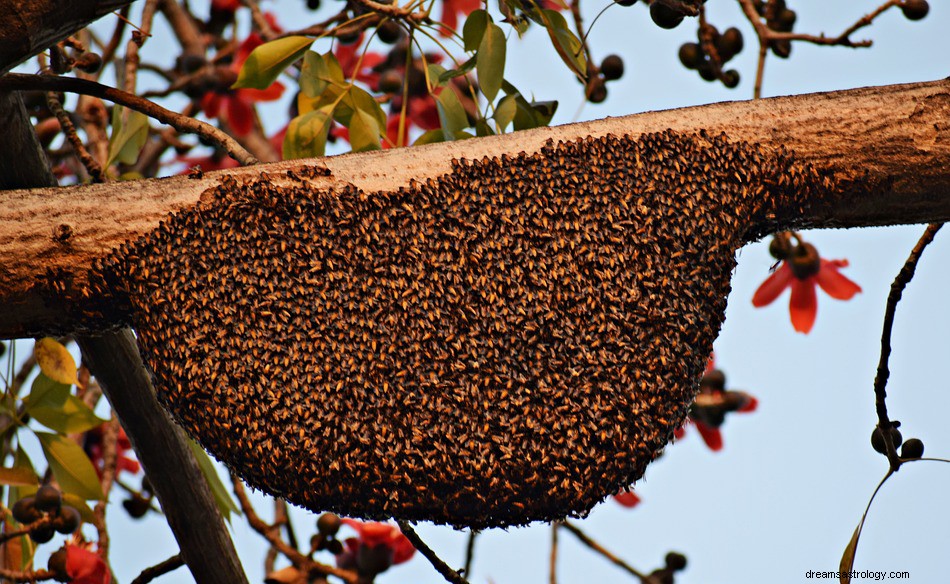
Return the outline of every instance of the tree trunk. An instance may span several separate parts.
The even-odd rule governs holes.
[[[828,203],[819,207],[802,200],[802,213],[786,220],[797,227],[851,227],[928,222],[950,220],[950,86],[950,80],[727,103],[649,113],[421,147],[346,155],[316,160],[296,160],[194,176],[54,189],[0,191],[0,310],[0,337],[14,337],[67,329],[78,324],[71,321],[67,288],[84,283],[92,262],[124,242],[151,231],[168,214],[195,205],[203,195],[228,176],[241,183],[266,175],[276,183],[288,184],[287,172],[303,175],[316,166],[311,183],[315,189],[342,188],[351,185],[368,192],[395,190],[413,180],[421,182],[451,172],[453,159],[472,159],[538,151],[548,140],[567,141],[610,134],[635,136],[661,131],[724,133],[730,141],[757,143],[769,150],[790,149],[798,160],[832,173],[846,184],[862,184],[863,188],[834,193]]]

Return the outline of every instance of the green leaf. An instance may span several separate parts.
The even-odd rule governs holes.
[[[60,383],[71,385],[77,383],[77,367],[73,357],[66,347],[50,336],[36,341],[34,348],[34,356],[41,370],[47,377]]]
[[[299,82],[302,94],[312,99],[322,95],[330,83],[341,84],[345,83],[341,69],[330,53],[323,55],[308,50],[303,56],[303,64],[299,78]]]
[[[456,69],[449,70],[445,71],[443,67],[443,72],[438,77],[438,85],[443,85],[448,81],[456,77],[463,76],[475,68],[477,61],[477,56],[473,56],[466,61]]]
[[[480,119],[475,123],[476,136],[481,137],[495,135],[495,133],[489,125],[485,119]]]
[[[91,523],[95,522],[95,514],[92,508],[88,505],[84,499],[72,493],[63,493],[63,500],[64,504],[72,507],[78,510],[84,522]]]
[[[385,128],[387,119],[385,113],[373,96],[366,91],[356,86],[350,86],[348,92],[344,95],[339,104],[334,112],[334,117],[342,124],[348,127],[350,126],[352,117],[358,112],[363,112],[375,120],[378,128]]]
[[[436,129],[427,131],[416,140],[413,145],[417,146],[427,144],[440,143],[445,141],[445,137],[444,132],[440,129]]]
[[[442,65],[435,63],[427,63],[427,74],[429,81],[429,83],[433,85],[433,88],[444,85],[445,81],[451,78],[446,69]],[[442,80],[444,76],[446,80]]]
[[[535,111],[534,115],[536,120],[540,126],[545,126],[549,125],[557,110],[558,102],[554,100],[549,101],[534,101],[530,102],[530,106]]]
[[[222,482],[212,461],[202,447],[192,440],[188,438],[188,443],[215,499],[217,505],[227,521],[230,521],[230,515],[232,512],[238,515],[242,513],[231,497],[229,492]]]
[[[380,137],[380,128],[376,120],[373,115],[363,110],[357,110],[351,118],[348,128],[351,147],[354,152],[374,150],[381,150]]]
[[[8,468],[4,467],[0,469],[0,484],[15,486],[33,486],[38,485],[38,478],[35,472],[31,469],[20,467],[16,467]]]
[[[246,88],[265,89],[269,87],[286,68],[301,57],[310,47],[314,39],[302,36],[290,36],[264,43],[253,50],[241,68],[237,80],[231,88]]]
[[[41,432],[36,432],[51,470],[64,493],[72,493],[85,500],[103,500],[104,498],[96,471],[82,448],[69,438],[56,434]]]
[[[540,12],[543,23],[557,52],[565,64],[577,75],[582,78],[586,78],[587,72],[587,65],[581,42],[568,27],[567,22],[561,14],[553,10],[545,9]]]
[[[478,9],[469,14],[463,26],[462,34],[463,38],[465,51],[473,51],[478,50],[482,42],[483,36],[488,25],[492,20],[488,12],[482,9]]]
[[[287,160],[304,158],[321,157],[325,155],[325,147],[329,130],[332,124],[332,114],[325,109],[320,109],[295,118],[290,123],[284,138],[283,147],[283,158]]]
[[[149,127],[148,122],[148,117],[144,114],[117,105],[113,107],[112,122],[112,131],[109,142],[109,152],[106,167],[117,161],[126,164],[134,164],[140,152],[147,140]]]
[[[478,82],[483,93],[489,101],[493,102],[502,84],[506,58],[506,38],[501,28],[494,24],[488,24],[478,50],[477,69]]]
[[[59,383],[40,373],[34,381],[29,395],[24,399],[25,405],[25,412],[29,414],[40,423],[62,434],[80,433],[100,425],[106,421],[100,418],[79,398],[71,394],[71,386]]]
[[[450,86],[441,91],[436,100],[437,108],[445,141],[450,141],[454,139],[456,133],[468,127],[468,119],[463,107],[455,91]]]
[[[499,131],[503,132],[508,125],[511,124],[517,111],[517,101],[515,95],[506,95],[499,103],[494,112],[493,116],[496,122]]]

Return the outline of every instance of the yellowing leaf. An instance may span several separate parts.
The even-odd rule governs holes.
[[[7,468],[0,468],[0,484],[15,486],[34,486],[38,484],[38,478],[35,473],[31,469],[19,467]]]
[[[308,50],[314,39],[303,36],[289,36],[265,43],[254,49],[243,65],[233,88],[246,88],[265,89],[269,87],[286,68],[302,56]]]
[[[324,157],[326,141],[332,120],[332,114],[326,109],[316,110],[294,118],[290,123],[284,138],[283,147],[283,156],[285,160],[316,157]]]
[[[55,478],[64,493],[72,493],[85,500],[100,500],[104,499],[98,476],[92,464],[81,447],[71,440],[61,435],[42,432],[36,432],[44,453]]]
[[[43,374],[57,382],[69,385],[77,383],[77,367],[73,357],[66,347],[51,337],[47,337],[36,341],[34,348],[34,356]]]
[[[222,482],[212,461],[208,455],[202,447],[194,441],[189,439],[188,443],[215,499],[217,506],[224,516],[226,520],[230,521],[230,514],[233,513],[240,515],[242,513],[231,497],[229,492]]]
[[[148,136],[148,117],[144,114],[117,105],[113,107],[112,124],[112,131],[110,136],[108,161],[106,167],[117,161],[126,164],[133,164],[137,161],[139,153],[146,143]]]

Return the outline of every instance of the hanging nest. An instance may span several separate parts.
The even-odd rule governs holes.
[[[98,264],[89,295],[104,295],[134,328],[162,401],[191,435],[253,486],[310,509],[376,519],[394,517],[481,528],[583,515],[601,500],[636,481],[683,422],[724,315],[737,248],[770,229],[778,209],[788,209],[794,200],[820,199],[830,179],[782,154],[716,137],[665,133],[631,138],[608,137],[548,145],[534,154],[455,163],[451,174],[391,192],[320,191],[301,178],[279,187],[265,176],[247,185],[226,180],[198,206],[173,215],[152,232],[117,250]]]

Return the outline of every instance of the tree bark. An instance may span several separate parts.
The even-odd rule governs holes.
[[[241,183],[266,174],[276,182],[288,181],[286,171],[306,174],[306,167],[325,166],[331,175],[312,179],[315,189],[353,185],[368,192],[390,190],[450,172],[452,160],[538,151],[548,140],[572,140],[609,134],[634,136],[661,131],[725,133],[730,140],[758,143],[767,148],[792,150],[798,159],[833,172],[840,178],[878,186],[871,192],[837,192],[829,204],[818,207],[805,205],[803,215],[791,219],[797,227],[850,227],[929,222],[950,220],[950,79],[933,82],[879,87],[677,109],[414,148],[344,155],[317,160],[297,160],[207,174],[202,177],[178,177],[57,189],[40,189],[0,192],[0,329],[1,338],[61,329],[68,324],[68,307],[35,285],[51,272],[63,281],[82,282],[92,262],[125,241],[147,232],[168,214],[198,203],[200,196],[229,175]],[[67,240],[53,238],[54,230],[73,233]]]
[[[196,581],[203,584],[246,583],[247,579],[214,498],[181,429],[174,424],[167,413],[158,403],[150,378],[143,365],[134,337],[130,331],[124,330],[93,337],[77,336],[77,340],[91,369],[100,382],[112,406],[122,422],[149,477],[185,559]],[[0,162],[0,184],[21,187],[56,184],[45,157],[31,126],[23,103],[17,93],[0,93],[0,121],[6,129],[0,140],[0,151],[17,154],[5,156]]]
[[[132,4],[132,0],[33,0],[26,2],[19,0],[0,0],[0,14],[5,22],[0,27],[0,74],[8,72],[11,68],[62,40],[101,17],[126,5]]]

